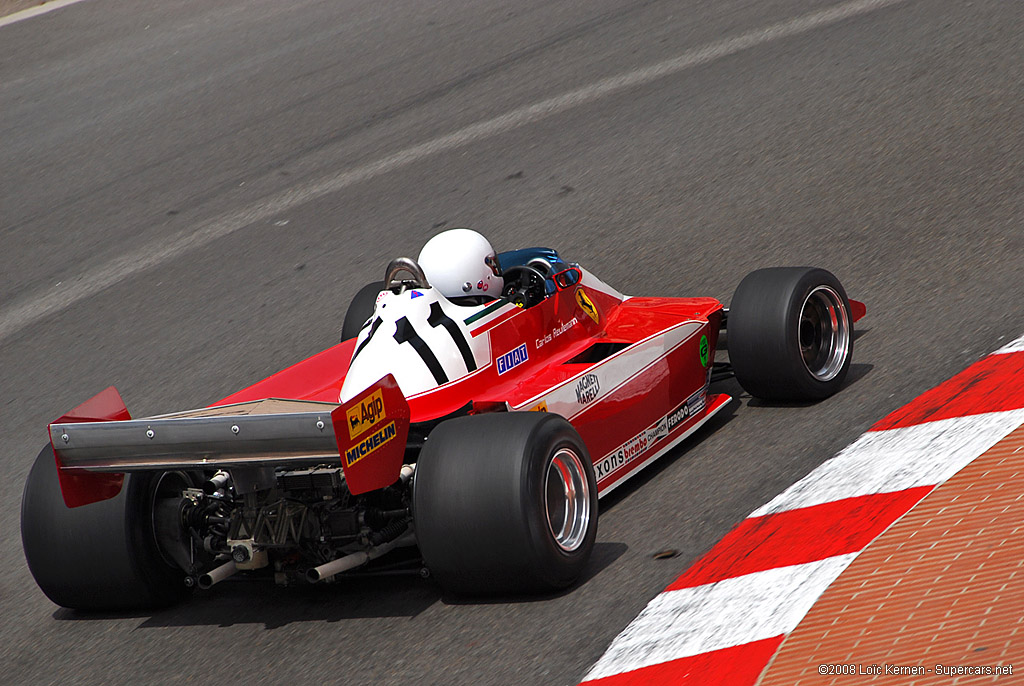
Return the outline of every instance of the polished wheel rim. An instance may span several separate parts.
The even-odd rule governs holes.
[[[552,457],[547,470],[545,488],[545,511],[549,529],[555,541],[564,551],[571,552],[579,548],[585,539],[591,515],[590,504],[590,489],[583,464],[579,456],[569,448],[561,448]]]
[[[843,299],[835,290],[827,286],[819,286],[808,295],[801,308],[799,328],[799,338],[802,359],[806,368],[813,378],[822,382],[828,382],[835,378],[843,368],[849,354],[851,330],[849,315]]]

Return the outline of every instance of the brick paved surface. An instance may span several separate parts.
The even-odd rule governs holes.
[[[866,548],[822,596],[796,629],[788,636],[758,682],[762,686],[813,684],[847,684],[873,682],[892,684],[1024,684],[1024,429],[1023,425],[938,488]],[[952,674],[936,669],[940,665],[945,668],[1012,667],[1012,675]],[[820,674],[823,664],[854,674]]]

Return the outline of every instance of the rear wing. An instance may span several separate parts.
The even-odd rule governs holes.
[[[330,413],[339,406],[323,403],[323,409],[274,413],[242,414],[252,409],[252,402],[236,408],[240,414],[222,414],[218,416],[171,416],[132,420],[68,423],[55,422],[49,426],[50,438],[61,467],[65,469],[107,472],[122,472],[203,467],[260,466],[340,458]]]
[[[49,425],[50,440],[54,450],[66,504],[71,508],[116,496],[121,487],[121,474],[137,471],[196,470],[292,466],[341,462],[350,491],[355,495],[387,486],[399,478],[409,430],[409,406],[393,377],[389,374],[345,404],[273,399],[203,409],[142,419],[130,419],[116,392],[111,388]],[[80,411],[95,404],[102,395],[108,401],[115,398],[121,409],[112,412],[110,402],[105,413]]]

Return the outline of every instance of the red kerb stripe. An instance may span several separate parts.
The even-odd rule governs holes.
[[[784,638],[782,635],[654,665],[590,681],[583,682],[587,686],[663,686],[670,685],[713,686],[752,686]]]
[[[1024,352],[993,354],[981,360],[944,383],[918,397],[907,405],[889,415],[869,429],[876,431],[912,426],[937,420],[1024,408],[1024,383],[1020,383],[1024,375]]]
[[[715,546],[665,589],[674,590],[698,586],[759,571],[810,562],[861,550],[935,487],[922,486],[898,492],[867,495],[747,519],[732,530]]]

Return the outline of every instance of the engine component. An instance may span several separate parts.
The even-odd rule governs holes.
[[[319,467],[317,468],[279,472],[277,476],[278,487],[283,491],[294,497],[306,497],[311,495],[319,499],[327,499],[335,497],[339,492],[344,491],[347,495],[347,489],[344,488],[344,476],[341,468],[329,468]]]
[[[267,566],[269,562],[267,550],[257,545],[253,539],[238,540],[234,539],[230,539],[226,542],[231,551],[231,557],[237,569],[242,570],[249,570],[262,568]]]
[[[229,539],[238,541],[251,540],[261,547],[276,547],[296,545],[303,539],[314,538],[319,535],[319,529],[316,519],[309,516],[310,510],[305,504],[290,500],[280,499],[259,507],[244,507],[235,510],[232,517]]]

